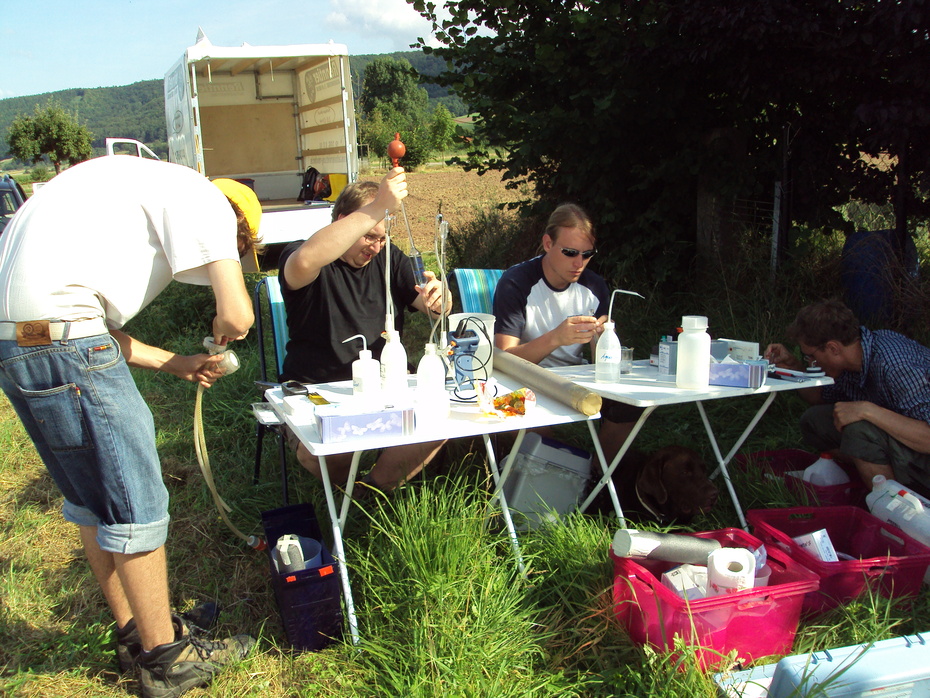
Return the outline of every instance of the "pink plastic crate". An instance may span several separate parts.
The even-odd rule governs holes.
[[[800,507],[784,509],[750,510],[745,514],[754,534],[766,542],[768,551],[779,548],[820,577],[820,591],[810,593],[804,598],[804,611],[823,611],[856,597],[871,585],[888,597],[912,596],[919,593],[922,580],[930,562],[930,548],[911,538],[895,527],[882,521],[863,509],[851,506],[830,507]],[[836,550],[859,559],[824,563],[800,547],[792,538],[825,528]]]
[[[789,491],[799,495],[806,492],[809,503],[830,506],[852,505],[864,506],[867,490],[856,470],[845,464],[839,464],[850,477],[850,483],[830,486],[817,486],[793,476],[786,476],[786,472],[803,470],[817,460],[820,455],[797,449],[781,449],[736,455],[734,462],[742,471],[759,470],[783,478]]]
[[[735,649],[740,660],[749,661],[774,654],[781,655],[790,653],[796,632],[805,594],[816,591],[819,583],[818,577],[777,548],[769,551],[768,563],[772,569],[769,586],[688,602],[660,583],[661,574],[676,564],[667,562],[620,558],[611,553],[615,568],[614,597],[616,615],[636,644],[649,644],[663,651],[673,649],[676,635],[695,648],[697,659],[702,668],[715,665]],[[762,541],[740,529],[729,529],[685,535],[716,539],[725,547],[759,548]]]

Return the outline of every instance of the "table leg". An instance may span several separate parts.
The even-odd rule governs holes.
[[[495,482],[495,490],[488,504],[489,510],[499,499],[502,512],[508,531],[520,573],[526,578],[526,568],[522,556],[516,531],[503,490],[504,484],[511,471],[514,462],[525,435],[525,429],[520,429],[510,453],[505,459],[503,472],[499,472],[496,458],[490,436],[486,434],[482,435],[488,457],[489,467]]]
[[[359,637],[357,621],[347,567],[342,535],[342,524],[340,518],[337,514],[332,485],[324,456],[319,456],[323,486],[326,498],[328,511],[332,525],[333,537],[333,554],[339,565],[341,579],[350,633],[354,645],[359,643]],[[349,481],[353,483],[355,467]],[[353,465],[357,466],[357,462],[353,461]]]
[[[727,465],[743,444],[765,413],[775,398],[776,393],[769,393],[765,401],[724,458],[722,456],[713,431],[701,400],[695,403],[698,409],[715,455],[717,459],[718,466],[710,476],[712,479],[722,472],[726,486],[729,492],[734,505],[742,528],[748,531],[748,526],[728,471]]]
[[[578,509],[582,513],[588,508],[602,488],[607,485],[613,504],[621,525],[625,525],[625,520],[612,478],[614,472],[648,418],[657,407],[651,406],[645,408],[625,441],[608,467],[606,459],[592,421],[587,422],[597,457],[599,465],[603,474],[593,488],[591,492]]]

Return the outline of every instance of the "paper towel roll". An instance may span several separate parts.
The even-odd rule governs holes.
[[[754,587],[755,558],[752,552],[743,548],[721,548],[710,553],[707,562],[707,597],[738,592],[745,589],[750,589]]]
[[[631,529],[619,529],[615,534],[612,546],[614,554],[619,557],[656,560],[705,565],[711,552],[721,547],[719,541],[692,536],[661,533]]]

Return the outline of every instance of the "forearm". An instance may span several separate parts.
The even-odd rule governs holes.
[[[496,335],[495,342],[496,347],[534,363],[538,364],[548,356],[561,345],[555,338],[555,333],[551,331],[523,344],[519,343],[519,338],[506,335]]]
[[[920,453],[930,453],[930,425],[923,421],[911,418],[871,403],[863,403],[863,418],[870,422],[904,445]]]
[[[140,368],[158,371],[165,371],[172,373],[170,369],[172,362],[177,360],[178,354],[147,344],[136,339],[119,330],[111,330],[110,333],[119,344],[124,358],[131,367]]]

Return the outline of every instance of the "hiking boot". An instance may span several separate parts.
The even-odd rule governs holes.
[[[140,653],[136,665],[143,698],[174,698],[193,688],[207,685],[225,664],[244,659],[254,644],[254,639],[247,635],[239,635],[219,641],[212,641],[195,634],[186,634],[176,618],[176,631],[179,639]]]
[[[116,652],[121,674],[130,672],[142,649],[141,640],[134,619],[130,620],[123,628],[117,628],[115,632],[117,641]],[[220,611],[218,605],[212,602],[202,602],[187,612],[181,614],[180,617],[172,616],[173,620],[181,622],[188,630],[189,634],[205,634],[215,625]]]

